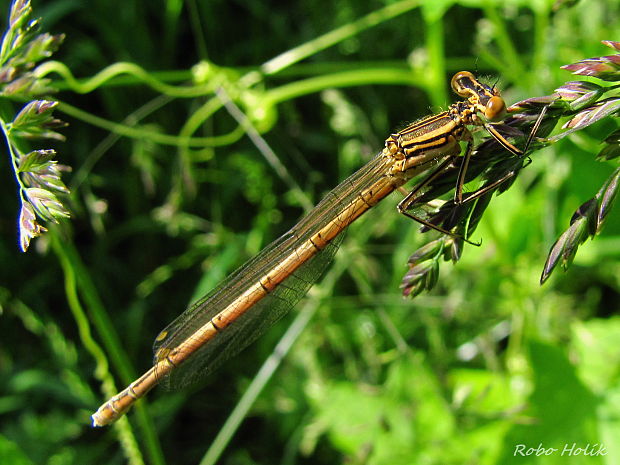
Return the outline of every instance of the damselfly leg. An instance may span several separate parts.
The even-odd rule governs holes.
[[[546,112],[546,106],[541,112],[531,130],[523,149],[521,150],[506,139],[496,128],[494,124],[486,123],[482,125],[498,144],[507,151],[518,158],[518,165],[508,171],[498,179],[464,196],[463,190],[470,161],[474,152],[471,134],[463,134],[462,139],[468,141],[458,172],[453,202],[453,207],[458,207],[475,200],[494,190],[513,177],[530,162],[523,164],[523,157],[527,152],[540,126]],[[459,157],[458,155],[452,155],[442,163],[438,167],[412,189],[396,207],[400,213],[429,228],[450,236],[459,238],[473,245],[479,245],[468,240],[460,235],[450,231],[428,220],[415,215],[409,212],[415,205],[422,203],[425,188],[432,184],[439,178],[453,169]]]

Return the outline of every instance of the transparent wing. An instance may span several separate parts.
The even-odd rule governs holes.
[[[194,304],[161,332],[154,344],[155,362],[159,360],[158,354],[165,353],[189,338],[201,327],[206,324],[224,308],[237,299],[244,291],[257,282],[270,270],[279,264],[282,257],[290,254],[322,228],[349,204],[353,198],[384,175],[385,163],[381,157],[376,157],[330,192],[319,204],[290,231],[271,244],[256,256],[241,267],[204,297]],[[319,278],[332,259],[342,238],[341,234],[284,280],[277,287],[199,349],[187,360],[162,379],[162,385],[166,388],[180,388],[196,381],[209,374],[229,358],[235,355],[259,337],[296,304]]]
[[[205,377],[221,366],[225,361],[234,356],[261,336],[294,306],[306,294],[309,289],[321,276],[333,258],[344,235],[342,233],[338,238],[293,273],[270,294],[252,307],[251,311],[245,312],[234,323],[208,343],[204,345],[190,358],[162,379],[161,385],[166,389],[178,389],[193,383]]]

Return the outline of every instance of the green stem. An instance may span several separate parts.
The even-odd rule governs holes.
[[[268,75],[275,74],[293,64],[319,52],[359,33],[366,29],[368,29],[420,6],[420,0],[402,0],[375,11],[357,20],[335,29],[303,44],[287,51],[275,57],[264,63],[260,68],[263,73]]]
[[[276,104],[305,95],[322,91],[328,88],[345,87],[373,84],[390,84],[388,85],[400,84],[424,87],[427,81],[426,77],[421,74],[417,74],[411,70],[407,70],[390,68],[378,68],[376,69],[368,69],[361,73],[357,70],[336,73],[313,77],[306,79],[292,82],[270,90],[265,93],[265,97],[269,104]]]
[[[535,76],[544,64],[544,58],[549,51],[547,46],[549,31],[549,11],[545,10],[543,11],[535,10],[534,45],[532,48],[533,54],[531,62],[531,68]]]
[[[0,127],[4,135],[11,161],[15,178],[20,190],[20,196],[23,202],[23,193],[26,187],[23,184],[19,176],[19,171],[18,160],[19,156],[15,153],[13,144],[11,142],[10,134],[10,130],[8,126],[4,120],[0,119]]]
[[[209,137],[190,138],[168,135],[138,127],[133,127],[113,122],[83,111],[78,108],[60,101],[58,108],[61,111],[94,126],[107,130],[113,133],[135,139],[146,139],[158,144],[170,146],[207,147],[226,146],[238,140],[240,132],[243,133],[242,129],[236,128],[229,133],[224,135]]]
[[[426,43],[429,56],[429,73],[427,77],[427,84],[426,88],[434,105],[440,107],[445,104],[448,99],[445,86],[446,72],[444,45],[444,30],[441,17],[434,20],[427,20],[427,24]]]
[[[50,231],[52,247],[59,260],[64,271],[67,291],[67,299],[79,329],[81,339],[86,349],[90,352],[97,363],[95,375],[102,381],[102,389],[105,396],[111,398],[117,391],[108,364],[106,353],[110,356],[111,361],[121,378],[122,384],[129,384],[135,377],[135,372],[121,346],[120,341],[100,298],[88,271],[82,262],[72,242],[67,240],[62,241],[56,227]],[[161,465],[165,463],[159,442],[154,427],[143,402],[139,402],[136,406],[136,417],[142,432],[150,463]],[[116,427],[128,457],[138,457],[136,442],[129,422],[122,421]],[[89,311],[89,315],[102,340],[105,353],[93,339],[90,331],[89,322],[77,296],[78,287]]]
[[[216,82],[210,80],[203,84],[192,86],[183,85],[179,86],[171,86],[154,77],[155,73],[149,72],[134,63],[118,62],[103,69],[92,77],[84,80],[77,80],[65,64],[57,61],[47,61],[37,67],[34,73],[37,78],[42,78],[51,73],[56,73],[62,77],[69,89],[77,93],[84,94],[92,92],[116,77],[126,75],[133,77],[135,83],[143,83],[161,94],[179,98],[193,98],[200,97],[213,92]],[[171,75],[178,79],[184,77],[189,80],[192,74],[185,72],[175,72]],[[169,72],[162,75],[171,76]]]
[[[67,302],[75,320],[82,345],[92,356],[96,363],[95,376],[102,381],[102,386],[106,396],[115,395],[114,382],[108,366],[108,362],[105,353],[93,338],[88,319],[79,299],[77,289],[76,269],[65,250],[65,245],[61,242],[55,227],[50,232],[52,247],[61,264],[65,279],[65,291]],[[119,440],[131,465],[143,465],[144,461],[128,421],[118,425],[116,429],[119,434]]]
[[[509,75],[512,82],[519,82],[526,74],[525,70],[519,55],[516,50],[508,32],[504,21],[498,13],[496,8],[491,2],[486,1],[483,9],[488,19],[493,23],[496,32],[495,36],[501,52],[505,66],[503,70],[503,75]]]

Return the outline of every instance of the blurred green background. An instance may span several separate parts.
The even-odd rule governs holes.
[[[443,265],[437,289],[409,301],[398,290],[408,256],[427,240],[416,224],[396,213],[397,193],[352,225],[328,273],[298,306],[268,333],[200,385],[180,392],[154,391],[116,427],[92,430],[89,417],[110,391],[112,376],[118,390],[150,366],[153,337],[189,304],[291,226],[330,189],[376,154],[391,131],[453,102],[447,83],[454,72],[467,68],[500,87],[508,103],[545,94],[574,77],[558,67],[581,59],[613,53],[599,41],[620,39],[620,16],[616,2],[587,0],[568,5],[543,0],[477,1],[190,1],[45,0],[32,4],[46,31],[68,35],[56,56],[80,81],[52,72],[67,142],[55,145],[59,161],[73,168],[65,179],[71,190],[72,221],[35,241],[26,255],[18,251],[16,188],[6,156],[0,173],[0,464],[197,463],[207,463],[236,464],[620,464],[620,337],[619,298],[620,215],[612,212],[603,234],[582,247],[567,274],[559,271],[541,288],[538,283],[547,252],[579,204],[592,197],[615,166],[594,161],[602,139],[616,127],[606,120],[536,154],[513,188],[494,200],[473,238],[483,246],[467,248],[457,266]],[[269,163],[212,93],[216,85],[223,85],[273,149],[276,158]],[[266,382],[235,431],[222,427],[252,382]],[[278,343],[295,343],[276,373],[256,375]],[[607,455],[562,457],[561,450],[573,446],[604,445]],[[517,445],[560,449],[548,456],[514,456]],[[119,75],[88,87],[91,77],[115,64]],[[194,79],[203,89],[192,96],[182,95],[182,86]],[[303,330],[297,339],[287,331],[295,320]],[[131,62],[145,70],[142,74],[120,62]]]

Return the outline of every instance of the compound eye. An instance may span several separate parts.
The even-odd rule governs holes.
[[[504,114],[506,109],[504,100],[500,96],[491,97],[487,103],[484,114],[487,119],[491,121],[495,121],[501,119]]]
[[[475,78],[471,72],[465,71],[460,71],[453,76],[451,80],[451,86],[454,92],[458,95],[462,97],[467,97],[471,94],[471,90],[472,84],[475,80]]]

